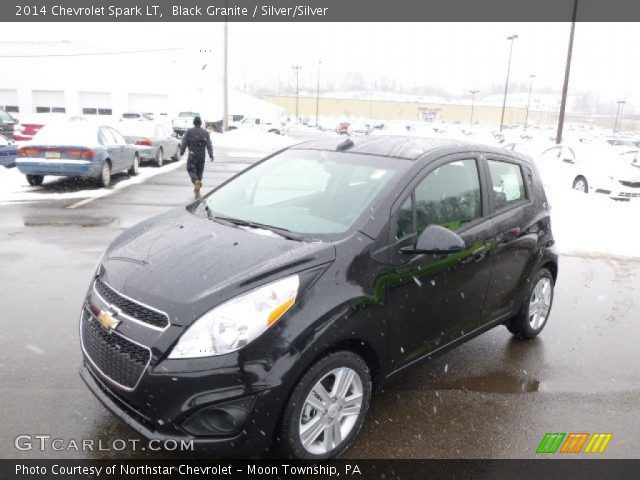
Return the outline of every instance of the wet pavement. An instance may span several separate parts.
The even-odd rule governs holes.
[[[541,337],[529,342],[515,341],[504,327],[499,327],[431,361],[412,367],[375,395],[363,429],[344,458],[532,458],[545,432],[611,432],[614,436],[602,457],[639,457],[640,442],[640,262],[610,258],[587,258],[562,256],[552,315]],[[18,451],[13,440],[20,434],[50,434],[53,438],[101,441],[140,438],[117,418],[113,417],[90,393],[77,375],[81,360],[78,336],[78,313],[93,270],[104,249],[122,231],[144,219],[189,202],[193,195],[184,166],[70,210],[77,199],[0,206],[0,410],[0,458],[109,458],[162,456],[145,451]],[[250,164],[255,160],[218,156],[215,164],[206,164],[205,187],[212,187]]]

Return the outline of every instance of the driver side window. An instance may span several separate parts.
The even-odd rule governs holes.
[[[456,230],[466,224],[482,216],[481,192],[477,164],[476,160],[470,159],[456,161],[442,165],[427,175],[414,190],[399,210],[397,216],[396,237],[400,239],[414,232],[421,233],[428,225],[439,225],[452,230]]]

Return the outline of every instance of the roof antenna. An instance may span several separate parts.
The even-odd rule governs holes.
[[[341,151],[347,150],[354,146],[354,142],[349,138],[348,138],[336,146],[336,150]]]

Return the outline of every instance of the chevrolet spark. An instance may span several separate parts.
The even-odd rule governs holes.
[[[558,267],[547,202],[537,170],[527,157],[506,150],[452,141],[390,137],[372,137],[339,142],[334,139],[311,141],[276,153],[229,180],[193,204],[148,220],[123,233],[106,251],[91,282],[81,314],[80,337],[84,361],[80,374],[93,393],[112,411],[145,438],[191,440],[200,448],[215,455],[250,455],[273,449],[287,457],[319,459],[336,456],[353,440],[363,423],[373,389],[403,370],[502,324],[520,339],[531,339],[543,330],[550,311]]]

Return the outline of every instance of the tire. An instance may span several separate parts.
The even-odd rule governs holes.
[[[159,148],[155,159],[155,165],[158,167],[162,167],[164,163],[164,153],[162,148]]]
[[[574,179],[573,185],[573,189],[577,191],[579,191],[583,193],[588,194],[588,190],[589,188],[588,183],[586,178],[582,176],[579,176]]]
[[[100,187],[107,188],[111,185],[111,166],[108,160],[103,163],[102,169],[100,175],[97,180],[97,182]]]
[[[176,150],[175,154],[171,157],[171,160],[175,162],[175,161],[179,161],[180,159],[179,146]]]
[[[366,363],[360,356],[348,351],[340,351],[327,355],[319,360],[306,372],[292,392],[284,411],[276,446],[279,454],[286,458],[305,459],[325,459],[334,457],[343,451],[357,434],[363,423],[369,403],[372,387],[370,371]],[[344,394],[339,393],[336,383],[340,377],[346,381],[338,384],[346,387]],[[312,390],[320,392],[327,400],[321,400],[319,396],[312,394]],[[301,438],[306,431],[308,443],[304,446]],[[349,409],[349,413],[343,415],[344,409]],[[339,433],[337,442],[334,436]],[[316,407],[310,406],[310,400]],[[320,410],[324,405],[326,410]]]
[[[30,186],[38,186],[42,185],[44,179],[44,175],[26,175],[26,178]]]
[[[127,172],[129,176],[137,176],[139,173],[139,157],[137,153],[134,156],[133,164]]]
[[[531,282],[526,298],[517,315],[509,321],[506,325],[508,329],[517,339],[528,340],[535,338],[542,330],[546,325],[553,301],[554,291],[554,281],[551,272],[545,268],[541,268],[534,276]],[[532,310],[540,301],[542,304],[538,317]]]

